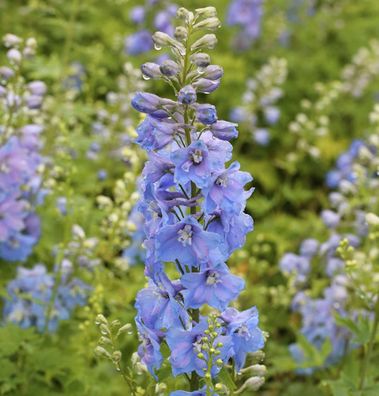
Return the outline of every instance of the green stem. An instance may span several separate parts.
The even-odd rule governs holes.
[[[188,26],[188,34],[185,47],[186,48],[183,65],[183,70],[181,82],[182,88],[186,85],[188,69],[189,65],[190,43],[189,39],[191,32],[191,26]],[[188,106],[185,106],[184,113],[185,135],[187,147],[192,143],[190,128],[188,128],[189,121],[189,117]],[[194,371],[191,375],[190,386],[190,391],[195,391],[199,389],[199,378],[198,374]],[[191,316],[194,322],[199,322],[200,313],[198,309],[191,310]],[[196,197],[196,185],[191,181],[191,194],[190,198]],[[192,215],[196,214],[197,210],[196,206],[190,207],[190,214]],[[197,272],[197,268],[192,266],[192,272]]]
[[[75,24],[78,11],[79,0],[74,0],[70,9],[69,19],[67,25],[66,32],[66,36],[63,50],[62,59],[62,77],[65,77],[66,70],[72,45],[75,34]]]
[[[379,297],[377,302],[376,302],[373,326],[369,342],[365,350],[365,354],[364,359],[362,363],[361,373],[359,385],[360,395],[363,396],[363,391],[366,383],[367,371],[374,346],[376,338],[378,328],[379,324]]]
[[[62,262],[64,255],[64,251],[63,247],[58,251],[56,259],[56,265],[58,266],[56,274],[54,280],[54,285],[51,297],[47,307],[45,319],[45,323],[43,331],[44,334],[47,334],[48,330],[48,327],[49,323],[55,303],[56,298],[58,293],[59,286],[61,281],[62,271]]]

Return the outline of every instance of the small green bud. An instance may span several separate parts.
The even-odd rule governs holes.
[[[119,351],[114,351],[112,355],[112,359],[115,363],[119,363],[121,361],[122,355],[121,351],[117,350]]]
[[[209,6],[207,7],[199,8],[195,9],[195,14],[204,18],[216,17],[217,15],[217,11],[215,7]]]
[[[132,325],[129,323],[127,323],[121,327],[118,331],[117,333],[117,337],[122,334],[126,332],[126,333],[131,334],[132,330]]]
[[[111,359],[112,358],[109,352],[104,348],[100,346],[97,346],[94,351],[96,356],[101,357],[105,357],[109,359]]]
[[[102,314],[98,314],[95,321],[95,324],[99,325],[102,324],[106,324],[107,326],[108,322],[107,320]]]
[[[221,24],[220,20],[216,17],[214,17],[205,19],[204,20],[199,22],[194,25],[194,29],[205,29],[213,31],[217,29],[221,26]]]
[[[217,43],[217,39],[215,35],[213,34],[206,34],[195,42],[191,47],[191,50],[194,51],[198,49],[206,48],[207,49],[214,49]]]
[[[174,36],[177,40],[182,41],[186,40],[188,36],[188,32],[186,28],[182,26],[177,26],[174,33]]]

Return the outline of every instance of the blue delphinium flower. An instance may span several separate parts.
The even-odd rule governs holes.
[[[150,28],[156,29],[172,36],[174,33],[174,28],[172,24],[172,20],[175,15],[177,8],[176,4],[163,4],[164,7],[157,12],[153,17],[153,26],[149,26],[148,22],[151,18],[150,14],[152,9],[156,9],[156,7],[153,8],[150,0],[146,0],[144,5],[139,5],[131,9],[130,14],[130,20],[140,29],[135,33],[125,38],[125,52],[129,55],[140,55],[153,49],[153,41],[151,37],[151,32]]]
[[[210,56],[200,51],[214,46],[216,39],[212,33],[194,40],[189,36],[204,29],[215,30],[219,24],[214,7],[207,7],[192,13],[181,7],[177,12],[183,24],[176,29],[175,39],[161,32],[154,33],[153,39],[157,47],[171,47],[174,57],[161,66],[151,63],[146,64],[140,69],[150,78],[169,80],[175,87],[175,100],[163,98],[150,93],[138,92],[132,100],[132,107],[148,116],[137,129],[137,141],[148,153],[148,160],[143,171],[140,186],[141,202],[137,205],[144,217],[146,257],[145,262],[145,274],[149,279],[148,286],[139,292],[136,299],[137,316],[136,321],[142,342],[138,354],[155,377],[164,359],[161,344],[166,343],[170,352],[169,360],[174,375],[185,374],[192,377],[191,394],[203,394],[201,382],[208,393],[215,394],[214,386],[206,378],[216,378],[222,366],[233,359],[237,370],[242,370],[247,353],[259,350],[264,344],[263,334],[258,326],[258,315],[255,308],[242,312],[229,308],[229,304],[236,299],[244,287],[244,281],[232,273],[225,263],[231,252],[243,244],[247,233],[253,229],[253,221],[245,211],[246,201],[254,190],[245,188],[253,179],[247,172],[240,171],[240,166],[236,161],[227,168],[225,164],[232,158],[232,146],[228,141],[237,136],[236,124],[217,119],[217,111],[213,105],[197,103],[198,93],[210,92],[218,87],[223,73],[221,68],[210,64]],[[200,312],[206,305],[212,310],[208,320]],[[176,276],[169,278],[168,266],[176,270]]]
[[[337,188],[342,181],[345,180],[352,182],[354,182],[355,177],[354,172],[352,166],[355,160],[358,156],[359,152],[361,148],[365,148],[369,150],[369,151],[373,151],[374,149],[361,140],[354,140],[347,151],[340,155],[336,162],[335,168],[328,172],[326,176],[326,183],[329,188]]]
[[[17,276],[14,280],[10,281],[7,287],[8,296],[6,297],[3,314],[5,322],[11,322],[17,324],[23,328],[34,326],[42,332],[46,327],[48,331],[53,331],[57,328],[59,321],[69,319],[71,312],[78,306],[83,306],[86,302],[90,287],[79,279],[61,275],[60,282],[55,288],[56,278],[56,274],[48,273],[46,268],[43,264],[39,264],[30,269],[18,267]]]
[[[232,0],[229,7],[227,18],[227,23],[230,25],[238,25],[241,29],[241,31],[236,38],[234,44],[237,49],[241,50],[245,50],[259,37],[261,28],[261,21],[263,13],[262,0]]]
[[[287,75],[287,61],[283,58],[270,58],[268,62],[261,67],[252,79],[247,80],[246,89],[241,99],[241,103],[235,108],[231,112],[230,116],[232,120],[239,123],[247,132],[251,134],[254,141],[261,146],[266,146],[270,143],[271,137],[271,133],[270,129],[279,121],[280,115],[280,110],[277,103],[283,95],[281,87],[285,80]]]
[[[368,233],[366,213],[371,210],[374,201],[362,199],[357,201],[349,200],[351,195],[358,196],[371,195],[371,191],[376,191],[378,187],[377,177],[375,173],[376,165],[377,141],[375,133],[374,138],[368,140],[370,144],[360,140],[354,140],[348,151],[342,154],[337,161],[337,168],[328,174],[328,184],[336,188],[330,195],[330,209],[323,210],[320,215],[329,237],[322,243],[314,239],[306,239],[301,244],[299,254],[287,253],[282,257],[280,264],[282,271],[295,276],[297,292],[292,301],[292,310],[301,316],[300,332],[316,349],[321,349],[326,342],[330,341],[332,349],[322,366],[326,366],[337,363],[354,345],[352,332],[338,323],[336,316],[355,320],[359,314],[370,315],[365,311],[359,311],[350,304],[351,298],[349,291],[352,287],[352,277],[347,275],[345,263],[338,255],[338,249],[342,241],[346,240],[351,247],[356,248],[364,244]],[[308,357],[300,344],[294,344],[290,346],[290,353],[298,363],[306,367]],[[309,278],[312,274],[325,281],[326,285],[324,289],[318,290],[316,296]],[[311,374],[317,367],[307,367],[297,370],[303,374]]]
[[[35,212],[36,206],[40,204],[43,199],[41,170],[45,161],[40,152],[42,146],[41,135],[43,126],[35,122],[41,115],[41,108],[47,89],[46,85],[41,81],[32,81],[26,84],[21,78],[22,73],[20,62],[13,62],[8,53],[9,67],[2,67],[2,78],[0,78],[0,215],[0,258],[9,261],[24,261],[30,254],[40,235],[40,224],[39,219]],[[22,39],[8,41],[8,45],[22,56],[18,48],[12,48],[12,42],[17,42],[23,49],[24,53],[34,54],[28,40],[24,43]]]
[[[127,37],[125,41],[125,51],[130,55],[138,55],[142,53],[150,51],[153,47],[153,43],[151,37],[151,33],[147,30],[141,30]]]

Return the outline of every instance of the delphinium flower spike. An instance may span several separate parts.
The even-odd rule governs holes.
[[[165,81],[174,89],[173,99],[163,98],[151,93],[138,92],[132,100],[133,107],[147,116],[137,129],[137,142],[149,153],[140,186],[141,198],[139,207],[145,218],[146,275],[149,279],[149,285],[138,293],[136,300],[137,315],[136,322],[141,342],[139,349],[140,358],[155,378],[164,360],[164,343],[168,346],[170,362],[174,376],[183,375],[189,380],[190,394],[213,395],[224,386],[216,381],[221,368],[234,367],[237,372],[243,368],[248,353],[256,352],[264,346],[264,337],[258,326],[258,310],[254,307],[241,312],[230,306],[244,288],[244,281],[231,273],[225,262],[233,251],[244,244],[246,234],[253,229],[253,219],[243,211],[253,189],[246,190],[245,186],[252,181],[251,175],[241,170],[237,161],[227,165],[232,156],[232,147],[229,141],[237,136],[236,124],[218,119],[215,106],[197,102],[200,93],[209,94],[218,88],[224,70],[220,66],[212,65],[206,50],[215,48],[217,40],[215,34],[205,31],[215,31],[220,24],[214,7],[205,7],[191,12],[181,7],[177,14],[181,24],[176,28],[174,38],[158,31],[153,37],[156,49],[169,48],[174,56],[162,64],[146,63],[141,68],[146,77]],[[188,394],[183,391],[175,391],[173,395]],[[169,277],[176,270],[176,278]]]
[[[34,38],[23,39],[12,34],[7,34],[2,38],[7,51],[8,64],[0,67],[0,259],[11,262],[18,261],[25,261],[30,254],[40,235],[40,221],[35,211],[37,205],[41,203],[42,198],[43,170],[45,161],[41,154],[41,150],[43,143],[41,137],[44,127],[41,121],[44,115],[42,106],[47,87],[43,81],[25,81],[23,65],[35,54],[37,44]]]

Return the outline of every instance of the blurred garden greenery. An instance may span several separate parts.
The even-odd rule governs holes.
[[[60,321],[55,331],[28,326],[24,328],[4,319],[0,325],[0,395],[29,396],[78,395],[128,395],[128,389],[113,363],[94,354],[101,334],[94,320],[102,313],[116,330],[126,323],[133,323],[132,330],[117,337],[115,349],[122,351],[121,371],[130,372],[141,395],[165,395],[183,385],[164,367],[159,379],[168,387],[157,388],[154,380],[131,358],[139,345],[134,325],[136,292],[146,284],[141,256],[132,261],[123,252],[127,249],[138,226],[133,219],[133,209],[138,197],[136,189],[146,155],[133,142],[141,117],[129,106],[133,91],[145,89],[165,97],[173,96],[159,81],[143,80],[138,70],[142,63],[156,58],[160,54],[153,50],[132,56],[125,51],[125,39],[138,29],[130,20],[130,9],[145,2],[140,0],[0,0],[0,37],[11,33],[23,39],[34,37],[38,44],[35,55],[22,66],[25,81],[40,80],[45,82],[47,91],[39,120],[44,124],[42,155],[49,159],[43,171],[44,187],[48,192],[36,210],[41,222],[41,237],[25,262],[9,262],[0,258],[0,290],[3,308],[8,297],[7,284],[17,276],[17,266],[32,268],[41,262],[52,272],[62,256],[72,261],[76,275],[92,288],[86,303],[75,308],[68,319]],[[234,143],[234,158],[241,163],[241,168],[253,174],[255,190],[246,207],[254,219],[255,229],[248,237],[245,247],[235,252],[229,262],[234,271],[246,279],[246,289],[236,304],[240,309],[256,305],[260,313],[260,327],[269,334],[265,347],[266,383],[257,393],[265,396],[328,395],[378,395],[379,348],[371,353],[368,387],[364,392],[346,384],[359,378],[367,337],[362,328],[373,326],[369,319],[356,330],[362,340],[335,364],[324,364],[332,348],[327,342],[317,349],[301,335],[301,314],[290,310],[296,287],[278,265],[285,252],[297,252],[302,241],[312,237],[324,243],[330,236],[319,213],[330,208],[327,174],[355,139],[364,140],[379,134],[377,125],[370,115],[379,99],[379,8],[377,0],[264,0],[260,36],[245,50],[236,49],[235,40],[239,28],[226,23],[230,0],[177,0],[175,4],[191,9],[207,6],[217,7],[222,26],[217,32],[218,44],[211,53],[212,62],[225,68],[221,86],[212,96],[220,119],[229,120],[236,108],[246,106],[269,131],[270,141],[262,145],[255,139],[251,122],[240,121],[239,138]],[[248,80],[256,79],[260,72],[265,84],[279,87],[281,92],[274,106],[280,110],[280,118],[273,124],[265,123],[260,102],[253,108],[246,95],[249,90]],[[308,353],[308,367],[319,367],[310,375],[301,375],[288,347],[297,341]],[[378,214],[379,204],[364,198],[379,196],[379,189],[362,188],[359,202],[348,201],[351,207]],[[306,287],[312,297],[318,297],[328,281],[318,272],[317,265]],[[264,80],[265,67],[271,63],[282,59],[283,79],[275,84],[275,77]],[[89,272],[75,264],[82,252],[100,262]],[[377,232],[375,228],[359,247],[367,255],[376,248],[369,245]],[[7,64],[7,48],[0,49],[0,66]],[[344,233],[354,233],[350,223],[340,226]],[[64,197],[64,210],[56,203]],[[355,278],[370,282],[359,273]],[[158,1],[151,12],[161,9]],[[365,309],[353,300],[354,307]],[[81,251],[72,253],[73,246]],[[353,260],[345,255],[342,260]]]

